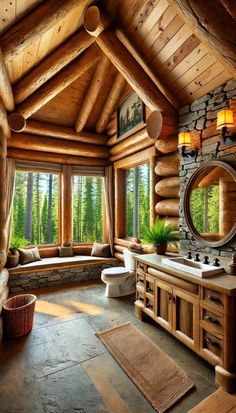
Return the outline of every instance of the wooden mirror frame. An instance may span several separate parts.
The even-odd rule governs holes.
[[[233,177],[236,182],[236,171],[228,164],[224,162],[220,161],[207,161],[194,172],[188,182],[186,188],[184,195],[184,212],[187,225],[190,231],[196,240],[200,242],[205,246],[216,247],[221,246],[229,242],[233,238],[236,233],[236,221],[232,228],[226,236],[220,240],[216,241],[209,241],[203,238],[196,229],[193,224],[190,211],[190,196],[193,184],[202,172],[210,167],[215,166],[221,167],[233,176]]]

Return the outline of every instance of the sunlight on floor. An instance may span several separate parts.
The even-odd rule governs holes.
[[[36,307],[35,311],[39,313],[47,314],[53,316],[62,316],[69,313],[70,312],[81,312],[93,315],[100,314],[104,312],[103,308],[98,306],[85,303],[83,303],[76,301],[72,301],[70,300],[65,303],[67,304],[60,304],[52,303],[48,301],[41,300],[36,302]]]
[[[76,301],[70,301],[70,303],[76,311],[77,310],[78,310],[84,313],[90,314],[93,315],[100,314],[104,312],[104,309],[101,307],[95,305],[84,303],[83,303]]]

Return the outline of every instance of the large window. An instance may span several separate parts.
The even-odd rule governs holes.
[[[128,237],[133,237],[142,239],[145,230],[150,224],[150,167],[149,163],[146,163],[127,170],[126,173],[126,233]]]
[[[12,240],[17,237],[21,237],[28,240],[28,245],[35,245],[58,244],[58,202],[59,196],[58,192],[59,188],[58,182],[59,180],[58,175],[46,173],[28,172],[17,172],[15,182],[15,190],[13,206],[13,215]]]
[[[73,241],[76,243],[90,243],[96,241],[103,241],[103,177],[79,176],[74,176],[73,183]]]

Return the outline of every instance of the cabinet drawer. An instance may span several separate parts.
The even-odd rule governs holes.
[[[218,333],[223,334],[223,316],[221,313],[217,314],[213,312],[213,311],[203,307],[201,310],[201,323],[205,330],[210,331],[214,331]]]
[[[203,287],[202,294],[202,298],[203,302],[207,304],[213,308],[223,311],[224,306],[224,302],[222,293]]]
[[[137,268],[136,268],[138,273],[143,274],[145,274],[147,271],[147,264],[141,263],[142,262],[137,262]]]
[[[223,365],[223,337],[219,335],[214,335],[210,333],[204,329],[201,329],[201,346],[200,350],[203,354],[206,359],[213,364],[216,365],[216,364]]]
[[[137,271],[136,276],[136,283],[144,288],[144,284],[145,276],[144,274],[139,272],[140,271]]]
[[[139,289],[137,285],[136,292],[136,299],[138,300],[144,304],[144,292],[140,287]]]
[[[146,302],[145,307],[151,311],[151,313],[152,311],[154,316],[154,298],[150,297],[152,296],[146,295]]]
[[[154,293],[154,279],[148,276],[146,276],[146,292],[153,295]]]

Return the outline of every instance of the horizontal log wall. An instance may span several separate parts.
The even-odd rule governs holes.
[[[234,111],[234,118],[236,123],[236,80],[231,80],[204,96],[198,99],[191,104],[180,108],[179,113],[179,121],[180,131],[187,129],[197,131],[202,144],[199,150],[196,160],[191,160],[181,159],[180,174],[180,191],[181,195],[180,216],[180,236],[181,238],[180,245],[182,252],[191,251],[198,252],[203,255],[220,256],[221,262],[225,259],[229,259],[234,251],[236,251],[236,238],[234,237],[227,245],[212,248],[206,247],[202,244],[195,241],[187,227],[183,209],[183,198],[186,185],[193,172],[204,163],[210,160],[219,160],[229,162],[236,160],[236,145],[223,149],[217,150],[220,142],[221,132],[216,129],[216,124],[217,112],[222,109],[229,107]],[[232,203],[231,205],[231,214],[232,212]],[[203,180],[201,185],[204,186]]]

